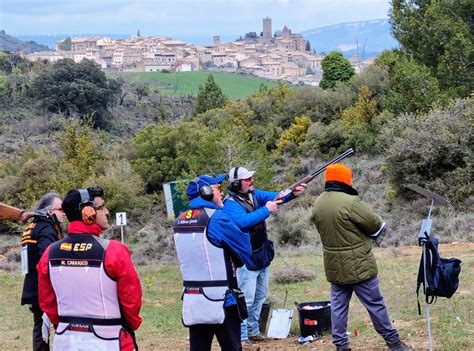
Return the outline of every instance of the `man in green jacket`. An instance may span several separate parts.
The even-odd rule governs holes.
[[[331,284],[331,313],[333,342],[339,350],[350,350],[347,333],[347,324],[349,304],[353,291],[366,308],[371,318],[374,328],[384,339],[388,346],[389,350],[408,350],[413,349],[401,341],[398,333],[390,321],[384,301],[380,292],[376,261],[371,249],[373,240],[385,231],[385,222],[376,214],[358,197],[358,193],[352,186],[352,171],[343,164],[334,164],[329,166],[326,171],[326,178],[325,191],[315,202],[312,220],[316,225],[322,241],[324,252],[324,262],[326,278]]]

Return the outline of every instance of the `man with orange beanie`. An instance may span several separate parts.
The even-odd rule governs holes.
[[[377,265],[372,250],[373,239],[379,236],[385,229],[385,222],[376,214],[358,197],[358,193],[352,186],[352,172],[348,167],[342,164],[337,163],[326,167],[326,175],[325,191],[315,202],[312,220],[316,225],[322,241],[324,262],[326,278],[331,284],[331,314],[333,342],[339,350],[350,350],[347,329],[348,310],[352,292],[356,294],[369,313],[375,330],[383,337],[390,350],[410,350],[411,347],[401,342],[398,332],[391,323],[379,286]]]

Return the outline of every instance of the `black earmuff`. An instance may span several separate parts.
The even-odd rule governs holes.
[[[96,222],[97,213],[96,212],[94,204],[91,200],[87,189],[78,189],[79,192],[81,197],[81,202],[79,205],[79,211],[80,209],[82,215],[82,219],[85,224],[92,224]]]
[[[229,187],[231,191],[236,192],[240,192],[242,187],[242,181],[238,179],[238,171],[239,167],[235,167],[234,169],[234,173],[233,178],[235,179],[231,182]]]
[[[214,197],[214,190],[207,182],[206,185],[200,186],[199,183],[199,178],[194,179],[196,180],[191,181],[191,183],[195,183],[197,187],[198,192],[200,197],[207,201],[212,201]]]

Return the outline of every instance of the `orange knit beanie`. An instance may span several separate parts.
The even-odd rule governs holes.
[[[326,182],[331,181],[336,181],[344,183],[348,185],[352,185],[352,173],[350,169],[346,166],[340,163],[334,163],[336,164],[329,165],[326,169],[325,178]]]

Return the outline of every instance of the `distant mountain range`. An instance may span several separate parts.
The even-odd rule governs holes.
[[[366,21],[344,23],[313,29],[306,30],[300,33],[309,41],[312,49],[320,53],[322,52],[327,53],[334,50],[341,51],[346,58],[358,53],[360,58],[363,59],[376,56],[384,50],[398,47],[398,42],[391,36],[390,29],[390,25],[387,19],[378,19]],[[18,35],[17,38],[24,41],[32,41],[54,48],[57,41],[70,37],[82,37],[105,36],[115,39],[124,39],[131,36],[124,34],[96,34],[69,34],[47,35]],[[212,35],[206,36],[202,35],[174,36],[172,39],[181,40],[198,45],[212,45]],[[221,36],[221,42],[233,41],[241,35],[238,34]]]
[[[0,33],[0,50],[17,52],[20,51],[27,53],[30,53],[40,51],[47,51],[51,49],[47,46],[39,44],[33,41],[23,41],[16,38],[7,34],[2,30]]]
[[[311,49],[321,52],[328,53],[335,50],[343,53],[346,58],[358,53],[361,59],[377,56],[381,52],[388,49],[394,48],[399,46],[398,42],[391,36],[388,19],[378,19],[375,20],[345,23],[338,24],[314,29],[306,30],[301,33],[305,39],[310,41]]]

